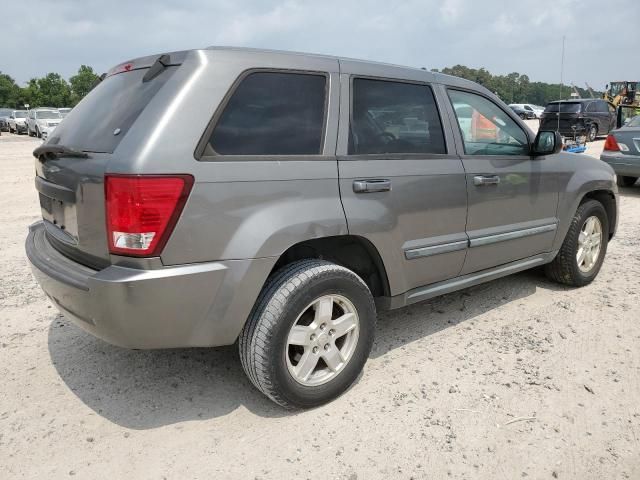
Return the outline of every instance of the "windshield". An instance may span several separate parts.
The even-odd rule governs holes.
[[[50,141],[82,151],[112,153],[130,128],[154,96],[179,67],[169,66],[151,80],[145,82],[141,81],[148,69],[138,69],[109,76],[101,82],[76,106],[66,115],[65,119],[56,130]]]
[[[27,112],[25,111],[15,111],[14,113],[14,117],[17,118],[21,119],[26,118]]]
[[[632,127],[640,127],[640,115],[633,117],[627,124],[627,126]]]
[[[549,103],[546,108],[544,112],[551,112],[572,113],[579,113],[581,110],[581,103],[575,102],[571,103],[567,102],[560,102],[556,103]]]
[[[35,118],[40,119],[57,119],[61,118],[60,113],[57,111],[48,111],[42,110],[44,111],[36,111],[35,114]]]

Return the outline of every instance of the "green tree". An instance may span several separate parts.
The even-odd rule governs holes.
[[[98,77],[90,66],[81,65],[76,75],[72,76],[69,80],[71,91],[71,102],[70,106],[74,106],[87,94],[88,94]]]
[[[37,79],[37,83],[39,91],[41,106],[62,107],[69,106],[71,99],[71,90],[66,80],[60,75],[56,73],[49,73],[44,77]]]
[[[21,91],[20,87],[16,83],[13,78],[6,74],[0,73],[0,107],[17,108]]]

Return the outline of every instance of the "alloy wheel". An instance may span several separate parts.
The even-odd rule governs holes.
[[[590,272],[596,264],[599,258],[602,242],[602,224],[597,216],[590,216],[585,220],[578,237],[578,247],[576,255],[577,264],[581,272],[586,273]]]
[[[358,314],[353,304],[346,298],[340,295],[324,295],[314,301],[303,310],[294,323],[288,335],[285,354],[288,371],[297,383],[307,386],[316,386],[329,382],[343,370],[353,355],[357,345],[360,327]]]

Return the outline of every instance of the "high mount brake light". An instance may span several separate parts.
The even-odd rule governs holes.
[[[606,139],[605,141],[604,148],[605,151],[620,151],[620,148],[614,136],[610,134],[609,134]]]
[[[109,250],[111,254],[131,256],[155,256],[159,255],[172,232],[185,205],[193,184],[193,176],[186,175],[107,175],[105,179],[105,194],[106,216]]]

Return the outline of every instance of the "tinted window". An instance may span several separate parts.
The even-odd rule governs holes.
[[[609,110],[607,102],[602,101],[598,101],[600,102],[597,102],[596,111],[603,113],[609,113]]]
[[[420,153],[446,153],[444,137],[442,127],[432,91],[429,86],[396,82],[365,79],[354,79],[350,131],[349,154]]]
[[[241,81],[225,108],[208,143],[218,154],[239,155],[295,155],[320,154],[321,150],[326,90],[326,76],[319,75],[267,72],[257,72],[249,75]]]
[[[528,138],[524,132],[511,118],[508,114],[491,101],[479,95],[450,89],[449,94],[452,101],[464,143],[465,153],[469,155],[525,155],[529,153]],[[461,116],[464,107],[471,110],[471,116]]]
[[[172,66],[166,68],[150,81],[143,82],[142,79],[148,69],[139,69],[110,76],[101,82],[66,116],[64,121],[56,129],[50,141],[59,139],[58,143],[81,150],[97,152],[112,153],[131,126],[153,97],[166,82],[177,68]],[[115,129],[119,129],[119,135],[114,135]]]
[[[558,102],[554,103],[550,103],[545,107],[545,112],[551,112],[572,113],[579,113],[581,110],[581,104],[577,102]]]

